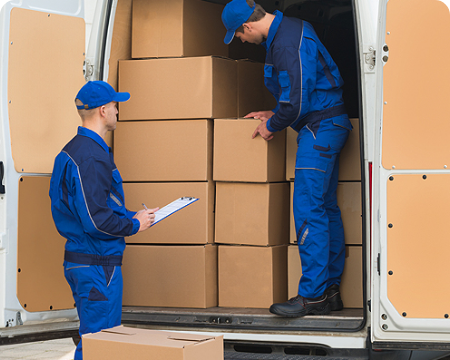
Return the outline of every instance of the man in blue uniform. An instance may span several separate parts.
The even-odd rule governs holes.
[[[51,209],[57,231],[68,240],[65,245],[64,266],[65,276],[72,290],[80,322],[79,334],[81,335],[120,325],[122,309],[122,275],[121,271],[122,257],[125,247],[124,236],[129,236],[148,229],[154,221],[156,208],[132,212],[125,208],[121,176],[114,162],[112,152],[104,140],[107,132],[115,129],[117,120],[117,102],[127,101],[130,97],[130,93],[117,93],[108,83],[101,81],[87,82],[77,94],[75,101],[83,125],[78,128],[78,134],[64,147],[55,160],[50,186]],[[82,342],[80,341],[75,352],[75,360],[82,360]]]
[[[234,0],[226,5],[222,14],[222,20],[227,30],[224,43],[229,44],[235,36],[243,42],[262,44],[267,51],[264,72],[265,84],[278,102],[274,111],[259,111],[250,113],[245,117],[260,119],[261,123],[253,134],[253,138],[259,135],[268,140],[272,139],[274,133],[290,126],[298,132],[298,147],[296,159],[293,206],[298,245],[302,264],[302,276],[299,283],[298,295],[284,303],[273,304],[270,308],[271,313],[288,317],[298,317],[310,314],[327,314],[332,310],[341,310],[343,306],[339,291],[339,287],[345,259],[345,247],[343,227],[336,197],[338,178],[339,155],[352,128],[344,107],[342,96],[343,81],[336,65],[309,23],[298,19],[286,17],[280,11],[270,14],[252,0]]]

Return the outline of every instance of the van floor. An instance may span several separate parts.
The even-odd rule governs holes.
[[[261,330],[306,331],[358,331],[364,324],[364,309],[348,308],[325,315],[315,316],[310,315],[300,318],[286,318],[271,314],[267,309],[241,308],[231,308],[215,307],[204,309],[145,307],[139,307],[123,306],[122,323],[146,326],[158,326],[199,328],[212,327],[216,329]]]

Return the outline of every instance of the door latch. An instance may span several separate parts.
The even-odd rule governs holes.
[[[5,186],[3,185],[4,173],[4,165],[2,161],[0,161],[0,194],[5,194]]]
[[[364,53],[364,58],[365,62],[370,70],[374,70],[376,62],[376,51],[372,46],[368,49],[369,51]]]

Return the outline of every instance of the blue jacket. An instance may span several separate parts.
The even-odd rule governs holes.
[[[277,106],[274,110],[275,114],[271,117],[267,123],[268,130],[273,132],[278,131],[290,126],[298,131],[304,126],[321,118],[311,114],[335,107],[340,112],[334,112],[333,116],[341,115],[346,112],[343,106],[342,91],[343,82],[338,69],[328,52],[318,38],[312,26],[308,23],[299,19],[286,17],[281,12],[275,11],[275,17],[269,30],[267,40],[262,44],[267,49],[266,62],[264,70],[265,84],[277,101]]]
[[[51,210],[56,227],[59,233],[67,239],[65,249],[72,252],[105,256],[110,255],[122,255],[125,247],[124,236],[129,236],[138,232],[141,223],[136,219],[131,219],[136,213],[127,210],[124,205],[124,196],[121,176],[114,162],[111,150],[98,134],[84,127],[78,127],[78,133],[64,148],[58,155],[55,160],[50,186]]]

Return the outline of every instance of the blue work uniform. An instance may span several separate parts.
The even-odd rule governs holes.
[[[111,150],[98,134],[84,127],[79,127],[77,135],[64,147],[55,160],[50,186],[51,211],[58,232],[67,239],[65,246],[64,273],[72,291],[80,321],[79,335],[91,333],[116,326],[121,324],[123,280],[121,271],[122,257],[125,247],[124,236],[129,236],[138,232],[140,225],[139,220],[133,218],[135,212],[128,211],[124,205],[124,196],[121,176],[114,162]],[[82,360],[82,344],[80,341],[75,352],[75,360]]]
[[[336,65],[309,23],[295,18],[285,17],[277,10],[266,40],[263,44],[267,50],[264,72],[266,86],[278,102],[273,114],[266,124],[268,131],[275,132],[290,126],[299,133],[297,139],[298,147],[296,159],[293,206],[298,245],[302,264],[302,276],[299,283],[298,295],[309,298],[314,298],[322,295],[328,286],[340,283],[345,261],[345,245],[343,227],[339,208],[337,205],[336,192],[338,181],[339,155],[352,128],[344,107],[342,96],[343,81]]]

